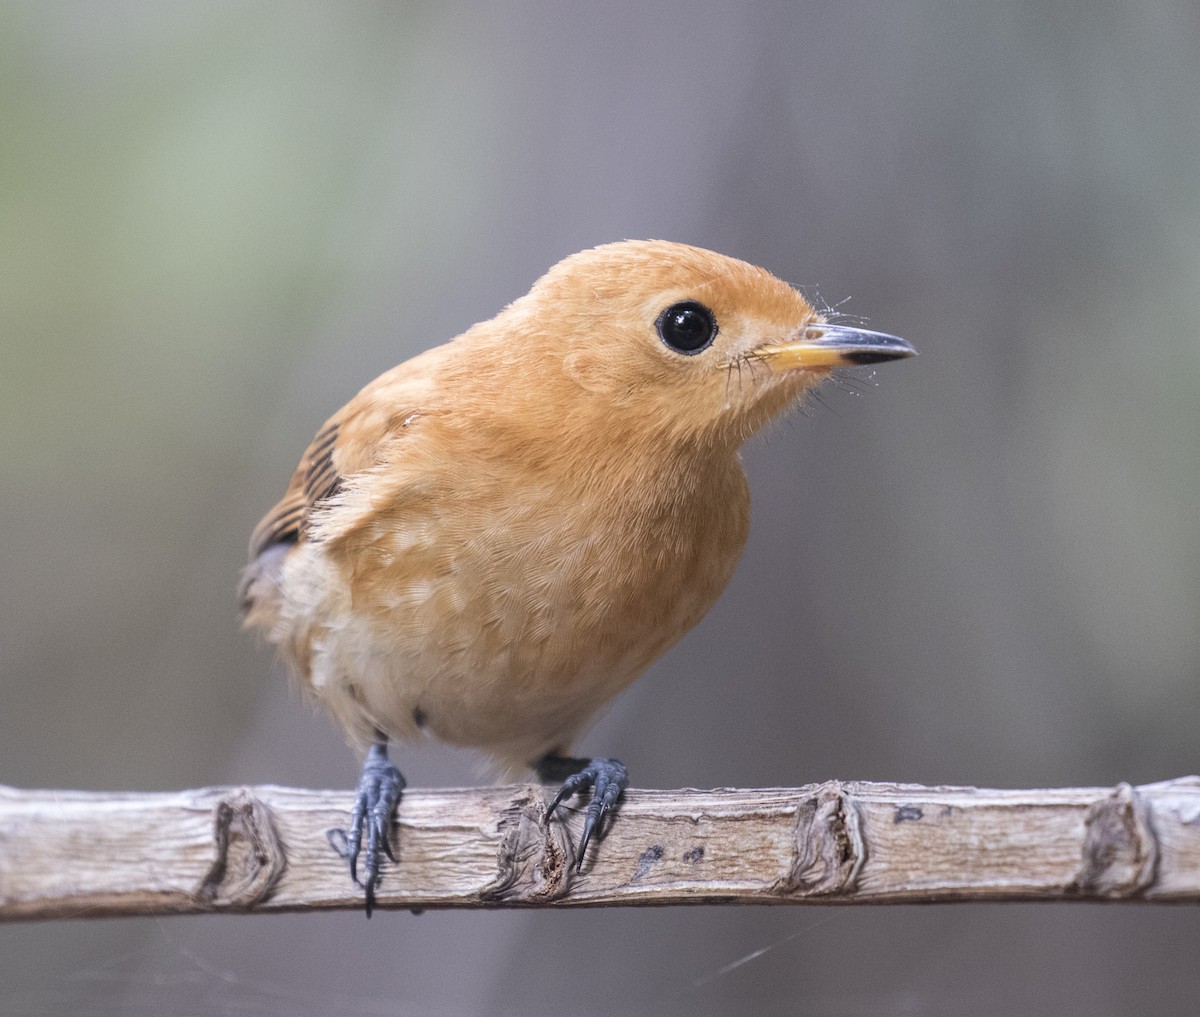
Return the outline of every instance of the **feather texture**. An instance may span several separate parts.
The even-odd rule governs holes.
[[[773,371],[764,352],[790,341],[820,320],[800,294],[762,269],[700,249],[662,242],[627,242],[593,249],[564,260],[496,317],[380,376],[324,424],[302,458],[283,497],[255,529],[244,586],[248,623],[266,631],[305,686],[330,708],[355,741],[366,742],[378,730],[393,738],[414,738],[423,730],[449,742],[482,748],[506,766],[522,766],[553,750],[564,751],[595,712],[701,619],[730,579],[747,535],[750,499],[737,451],[742,441],[828,374],[828,369]],[[683,354],[661,335],[662,315],[682,301],[700,305],[713,317],[715,336],[708,347]]]

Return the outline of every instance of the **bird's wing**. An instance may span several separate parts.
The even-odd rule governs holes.
[[[282,595],[282,567],[297,546],[305,543],[327,507],[332,508],[352,478],[400,455],[399,448],[410,444],[415,430],[410,424],[433,411],[438,400],[431,376],[446,348],[442,346],[403,363],[372,382],[324,424],[306,450],[294,472],[283,496],[255,527],[250,542],[250,565],[243,571],[239,592],[246,625],[273,630],[278,621]]]
[[[274,545],[300,543],[306,538],[313,513],[339,492],[345,478],[378,464],[383,447],[394,448],[394,440],[420,413],[413,409],[390,407],[383,413],[379,400],[367,398],[364,392],[325,423],[307,448],[293,474],[283,497],[259,522],[251,535],[250,554],[252,560]]]
[[[341,425],[336,415],[323,426],[305,451],[291,478],[283,497],[260,521],[252,533],[250,544],[250,557],[255,558],[272,545],[297,543],[303,538],[308,518],[315,507],[323,500],[336,492],[341,482],[341,474],[334,462],[335,450]]]
[[[379,464],[385,453],[394,454],[397,439],[408,430],[410,424],[425,413],[422,408],[429,400],[425,355],[389,372],[372,382],[322,426],[302,456],[281,499],[254,528],[250,543],[251,561],[273,546],[303,543],[315,512],[340,492],[345,479]]]

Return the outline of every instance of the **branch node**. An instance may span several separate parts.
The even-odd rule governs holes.
[[[1158,839],[1152,826],[1149,807],[1143,797],[1127,783],[1120,783],[1110,794],[1090,805],[1086,816],[1081,868],[1068,888],[1070,892],[1110,898],[1125,898],[1138,896],[1151,887],[1157,877]]]
[[[268,898],[287,866],[286,853],[276,831],[269,806],[243,787],[221,797],[214,809],[214,837],[216,857],[194,892],[197,901],[213,908],[231,909],[250,908]]]
[[[545,818],[549,790],[533,785],[481,789],[413,790],[406,792],[394,866],[387,869],[387,905],[456,908],[763,904],[920,903],[1043,899],[1200,903],[1200,779],[1185,778],[1137,787],[1006,789],[838,781],[800,788],[629,790],[622,811],[580,879],[573,866],[581,816]],[[345,816],[346,792],[260,786],[146,793],[0,789],[0,922],[68,917],[231,912],[276,913],[361,907],[362,893],[351,888],[345,868],[328,849],[321,833]]]
[[[499,827],[501,835],[497,855],[497,877],[479,892],[483,901],[539,903],[559,899],[569,890],[573,853],[566,837],[566,824],[547,820],[543,788],[533,784],[521,786],[500,819]]]
[[[787,874],[773,884],[773,891],[783,895],[806,896],[848,895],[854,892],[867,853],[859,806],[840,781],[828,781],[817,788],[816,793],[802,799],[797,807],[792,856]]]

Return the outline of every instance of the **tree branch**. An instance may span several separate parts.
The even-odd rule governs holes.
[[[534,785],[404,792],[393,840],[398,862],[385,868],[377,904],[404,908],[599,905],[851,903],[1046,900],[1125,900],[1200,903],[1200,777],[1187,777],[1140,787],[1028,790],[832,782],[795,789],[628,791],[608,832],[576,874],[572,863],[583,816],[575,811],[545,820],[546,790]],[[347,822],[352,794],[263,786],[146,794],[0,789],[0,920],[173,913],[290,911],[363,906],[326,834]]]

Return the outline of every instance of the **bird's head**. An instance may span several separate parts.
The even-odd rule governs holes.
[[[916,352],[904,339],[825,322],[800,293],[763,269],[704,249],[662,241],[625,241],[584,251],[560,261],[535,284],[529,295],[507,309],[531,336],[542,369],[566,379],[582,397],[569,401],[581,415],[601,414],[609,426],[622,425],[675,439],[736,446],[826,378],[833,369],[903,358]]]

